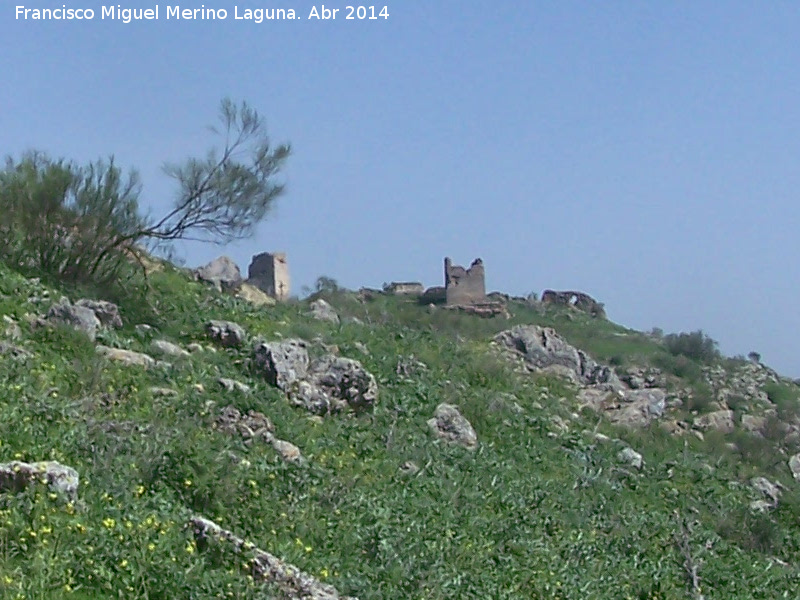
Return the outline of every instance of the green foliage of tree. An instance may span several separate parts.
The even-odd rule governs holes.
[[[165,173],[177,181],[178,189],[173,207],[160,218],[145,217],[140,211],[139,198],[142,188],[138,174],[134,171],[125,175],[112,158],[81,166],[63,159],[54,160],[39,152],[26,153],[18,162],[9,158],[0,176],[0,211],[4,216],[0,229],[0,257],[16,266],[39,270],[64,280],[103,282],[119,276],[121,266],[137,256],[139,248],[154,247],[178,240],[196,240],[224,243],[251,236],[284,191],[284,186],[275,180],[291,151],[288,145],[272,146],[263,120],[247,103],[235,104],[227,99],[222,101],[220,113],[221,127],[211,129],[222,141],[221,146],[211,149],[205,158],[190,158],[183,163],[165,165]]]
[[[665,344],[670,353],[676,356],[685,356],[693,360],[701,362],[710,362],[720,358],[720,353],[717,347],[717,342],[707,335],[701,329],[690,333],[670,334],[664,337]]]

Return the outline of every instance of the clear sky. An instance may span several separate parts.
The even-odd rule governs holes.
[[[100,19],[100,1],[9,0],[0,3],[0,152],[15,156],[32,147],[83,162],[114,153],[119,164],[139,169],[144,181],[143,204],[157,215],[170,203],[175,187],[160,171],[163,163],[205,153],[213,141],[205,126],[215,121],[220,99],[246,100],[266,117],[273,140],[294,146],[285,174],[288,191],[255,238],[229,247],[186,245],[179,250],[190,267],[228,253],[245,272],[252,253],[286,250],[296,293],[324,273],[351,289],[407,279],[441,286],[444,255],[463,265],[481,256],[486,266],[488,288],[519,295],[548,288],[583,290],[605,303],[610,318],[634,329],[706,330],[728,355],[759,351],[766,362],[787,375],[800,376],[800,317],[797,276],[800,173],[800,4],[793,2],[711,2],[387,0],[389,19],[345,21],[347,1],[324,4],[340,10],[335,21],[308,20],[312,1],[239,1],[238,8],[295,8],[299,20],[254,22],[234,19],[234,0],[205,0],[205,8],[228,9],[227,21],[167,21],[167,3],[128,1],[122,8],[160,8],[160,20],[129,23]],[[94,21],[16,20],[16,8],[62,7],[96,9]]]

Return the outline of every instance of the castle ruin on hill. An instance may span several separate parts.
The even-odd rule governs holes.
[[[290,292],[290,282],[288,265],[285,253],[265,253],[254,255],[248,270],[248,283],[258,288],[279,301],[284,301],[288,299]]]
[[[482,260],[478,257],[467,269],[458,265],[453,265],[451,260],[448,256],[444,261],[445,291],[447,305],[472,305],[486,303],[484,266]]]

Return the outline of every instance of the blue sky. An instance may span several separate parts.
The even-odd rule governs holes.
[[[273,140],[294,146],[285,174],[288,191],[254,239],[226,247],[191,245],[179,249],[191,267],[224,253],[233,257],[245,271],[252,253],[286,250],[296,292],[324,273],[351,289],[401,279],[441,285],[443,256],[465,265],[480,256],[486,262],[488,288],[519,295],[548,288],[584,290],[605,303],[611,319],[636,329],[706,330],[728,355],[758,350],[766,361],[787,375],[800,376],[800,314],[796,302],[800,174],[800,5],[788,2],[581,2],[487,1],[388,2],[389,20],[345,21],[343,9],[335,21],[306,20],[314,2],[238,2],[240,12],[246,8],[295,8],[300,20],[254,23],[232,19],[235,2],[206,0],[205,7],[228,9],[227,21],[167,21],[163,14],[169,3],[121,2],[123,8],[160,7],[161,20],[127,24],[105,20],[45,22],[15,20],[15,6],[60,7],[64,2],[14,0],[0,5],[0,153],[16,156],[31,147],[83,162],[114,153],[119,164],[139,169],[144,181],[143,204],[156,215],[168,206],[175,189],[160,166],[205,152],[214,141],[207,130],[223,97],[248,101],[266,117]],[[66,2],[67,8],[100,8],[102,2]]]

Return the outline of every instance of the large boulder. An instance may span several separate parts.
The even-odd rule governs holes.
[[[311,361],[307,349],[308,344],[303,340],[294,339],[278,342],[261,342],[254,348],[254,364],[262,373],[267,381],[287,394],[293,403],[317,414],[338,412],[345,409],[362,410],[371,408],[377,402],[378,390],[376,379],[356,360],[330,355]]]
[[[227,256],[222,256],[215,259],[209,263],[195,270],[195,274],[198,280],[206,282],[211,284],[220,291],[227,290],[234,290],[239,288],[243,281],[240,270],[234,261]]]
[[[45,317],[46,323],[66,325],[84,333],[94,342],[97,332],[101,325],[101,322],[91,308],[70,304],[68,300],[64,300],[52,306],[48,311]]]
[[[29,463],[17,461],[0,464],[0,492],[19,492],[39,482],[46,483],[53,492],[60,494],[70,501],[77,501],[77,492],[79,484],[79,473],[74,469],[54,461]]]
[[[324,412],[337,412],[347,407],[358,411],[371,409],[377,401],[378,395],[378,387],[374,376],[365,369],[358,360],[329,355],[313,362],[310,368],[310,380],[318,389],[322,390],[327,399],[326,406],[315,405],[306,407],[319,413]],[[300,404],[306,405],[301,399]]]
[[[734,412],[731,410],[718,410],[698,417],[694,421],[694,426],[698,429],[704,431],[713,429],[725,433],[732,433],[735,427],[734,420]]]
[[[92,310],[102,326],[110,328],[116,328],[118,329],[123,327],[123,322],[117,305],[111,302],[102,300],[96,300],[83,298],[78,300],[74,305]]]
[[[245,301],[256,307],[271,306],[276,304],[277,300],[260,289],[248,283],[243,283],[236,293],[236,297]]]
[[[171,342],[166,340],[159,339],[151,342],[151,348],[154,353],[164,356],[176,358],[181,358],[190,357],[190,352]]]
[[[457,407],[446,403],[442,403],[437,406],[433,417],[427,422],[432,431],[440,438],[448,442],[458,444],[469,449],[475,449],[478,445],[477,435],[474,429],[470,423],[460,412]]]
[[[328,302],[321,298],[313,301],[310,305],[311,311],[311,315],[314,319],[331,322],[335,324],[339,324],[340,320],[338,313],[335,310]]]
[[[623,385],[611,368],[597,363],[583,351],[575,348],[558,335],[554,329],[532,325],[518,325],[495,336],[495,342],[519,354],[531,370],[543,370],[567,376],[576,383],[583,385],[603,385],[611,389],[623,389]]]
[[[152,357],[146,354],[124,349],[113,348],[102,345],[98,345],[96,348],[97,353],[106,358],[113,361],[119,362],[126,366],[139,366],[147,368],[154,366],[157,362]]]
[[[788,465],[791,471],[793,476],[795,480],[800,480],[800,454],[796,454],[791,456],[788,462]]]
[[[259,369],[270,384],[285,392],[289,392],[293,389],[293,385],[307,376],[309,361],[306,341],[298,339],[292,339],[280,342],[262,342],[256,345],[254,352],[254,365]]]
[[[246,341],[246,333],[243,327],[234,322],[215,320],[211,320],[206,325],[206,331],[210,338],[224,347],[239,347]]]
[[[657,388],[636,390],[609,390],[598,387],[589,387],[579,391],[578,399],[583,405],[603,413],[613,423],[632,428],[643,427],[664,414],[666,406],[666,391]]]

